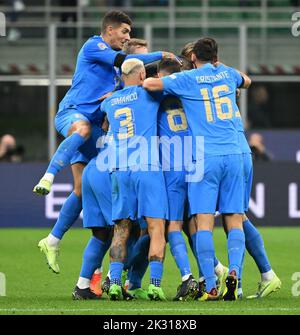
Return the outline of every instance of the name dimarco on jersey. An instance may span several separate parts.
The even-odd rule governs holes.
[[[135,92],[133,93],[125,96],[114,98],[111,100],[111,106],[125,103],[130,102],[136,100],[138,100],[138,94]]]
[[[210,83],[218,81],[224,79],[230,78],[228,71],[223,71],[215,75],[205,76],[196,76],[196,79],[197,83]]]

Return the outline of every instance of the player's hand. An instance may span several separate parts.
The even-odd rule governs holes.
[[[170,52],[162,52],[163,59],[169,59],[176,60],[180,65],[181,66],[183,65],[182,61],[174,54]]]
[[[111,96],[112,96],[113,92],[109,92],[99,98],[99,99],[97,100],[102,101],[107,98]]]
[[[102,123],[101,127],[104,132],[107,132],[109,128],[109,122],[106,115],[105,116]]]

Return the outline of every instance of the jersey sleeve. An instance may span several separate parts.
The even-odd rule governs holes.
[[[94,42],[90,42],[85,45],[83,50],[84,54],[88,61],[92,62],[96,62],[106,64],[113,66],[114,66],[116,58],[119,55],[123,56],[125,60],[126,55],[124,54],[120,51],[116,51],[110,48],[104,43],[103,42],[97,43],[93,41]]]
[[[231,72],[234,78],[235,82],[237,86],[237,88],[238,88],[242,87],[244,83],[244,79],[243,77],[236,69],[232,68],[231,67]]]
[[[163,92],[178,96],[182,96],[187,91],[186,78],[184,72],[180,73],[176,73],[162,78],[161,79],[163,83]]]
[[[121,67],[122,63],[127,59],[133,58],[137,58],[144,62],[144,64],[153,63],[151,62],[157,61],[162,59],[162,52],[159,51],[147,54],[135,54],[127,55],[121,51],[116,51],[112,49],[102,42],[97,43],[94,41],[89,41],[84,47],[84,54],[87,59],[91,62],[95,62],[107,64],[113,66]]]
[[[103,111],[103,113],[107,114],[106,109],[106,101],[105,100],[101,103],[100,108],[102,113]]]

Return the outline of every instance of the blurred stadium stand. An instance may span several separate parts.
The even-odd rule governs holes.
[[[26,148],[26,160],[45,160],[53,151],[56,144],[55,131],[48,120],[53,119],[57,104],[68,89],[76,62],[77,53],[83,42],[90,36],[99,33],[101,19],[106,11],[113,8],[122,9],[130,14],[134,21],[133,36],[147,38],[153,50],[170,50],[178,53],[183,45],[204,35],[212,36],[219,42],[220,56],[223,62],[249,72],[252,76],[253,84],[248,95],[244,94],[241,99],[240,104],[248,128],[300,128],[300,113],[295,113],[298,109],[298,93],[300,89],[300,39],[291,35],[291,15],[296,11],[300,11],[298,0],[135,0],[77,0],[77,6],[61,6],[61,0],[25,0],[25,10],[21,12],[16,22],[7,21],[7,32],[12,28],[20,29],[21,37],[13,42],[4,37],[0,37],[0,97],[1,103],[0,120],[0,135],[8,132],[13,134]],[[51,25],[55,25],[55,38],[52,42],[56,47],[56,54],[54,66],[56,80],[50,80],[49,33]],[[256,106],[255,90],[264,85],[268,97],[264,105]],[[8,17],[12,9],[7,0],[0,0],[0,12],[4,12]],[[76,13],[76,21],[62,22],[62,13]],[[265,117],[263,123],[256,121],[255,113],[261,111]],[[108,7],[108,4],[121,4],[126,7]],[[48,100],[52,93],[52,101]],[[58,99],[53,100],[55,94]]]

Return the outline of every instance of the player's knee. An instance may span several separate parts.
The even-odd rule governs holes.
[[[87,124],[82,124],[77,128],[76,132],[81,136],[87,139],[90,137],[91,133],[91,126]]]
[[[74,187],[73,192],[79,197],[83,196],[82,195],[82,187],[81,180],[77,182],[74,185]]]

